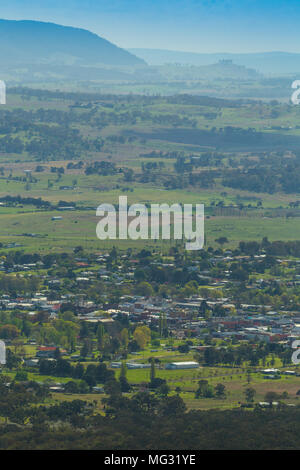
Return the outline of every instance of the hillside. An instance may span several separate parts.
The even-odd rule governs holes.
[[[49,23],[33,21],[22,21],[0,20],[0,44],[1,64],[13,66],[20,64],[94,65],[125,66],[145,65],[144,61],[125,50],[118,47],[97,35],[86,30]]]

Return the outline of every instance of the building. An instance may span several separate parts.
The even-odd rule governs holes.
[[[127,368],[130,369],[147,369],[151,367],[151,366],[150,362],[149,364],[136,363],[126,363]]]
[[[199,364],[197,362],[189,361],[186,362],[174,362],[166,364],[165,369],[171,369],[169,370],[180,369],[194,369],[199,368]]]
[[[42,347],[38,347],[38,350],[36,354],[36,358],[55,358],[55,357],[57,353],[57,348],[55,347],[48,347],[40,346]]]

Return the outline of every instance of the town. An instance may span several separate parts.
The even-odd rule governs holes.
[[[47,388],[53,399],[80,394],[93,401],[93,394],[100,395],[96,405],[100,413],[103,408],[103,399],[111,381],[121,380],[123,392],[129,396],[139,391],[181,396],[187,406],[197,408],[218,407],[265,406],[269,396],[271,403],[295,406],[300,392],[300,370],[292,361],[292,342],[300,336],[300,260],[296,255],[299,249],[299,243],[272,243],[265,239],[261,243],[241,242],[237,249],[209,248],[191,254],[178,246],[171,247],[167,253],[154,252],[144,249],[139,252],[123,251],[113,248],[108,252],[85,253],[81,246],[75,248],[73,253],[60,253],[42,256],[38,254],[27,254],[21,251],[11,251],[1,257],[0,338],[7,344],[7,363],[2,369],[2,380],[8,387],[12,380],[32,387],[32,381]],[[276,250],[283,256],[270,255]]]

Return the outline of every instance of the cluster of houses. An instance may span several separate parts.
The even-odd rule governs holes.
[[[100,279],[102,283],[114,288],[126,283],[131,286],[139,261],[122,254],[118,268],[110,269],[108,262],[109,253],[96,253],[93,264],[87,258],[75,258],[76,266],[76,276],[72,280],[78,287],[78,292],[60,294],[60,289],[63,279],[43,273],[42,277],[45,288],[31,296],[1,295],[0,300],[0,310],[19,310],[27,312],[30,317],[42,311],[47,312],[51,319],[55,320],[63,304],[71,302],[76,306],[76,314],[79,319],[91,322],[113,322],[115,317],[120,314],[126,315],[131,322],[142,322],[148,325],[158,325],[163,314],[169,331],[174,338],[185,339],[187,330],[200,339],[204,339],[208,336],[225,340],[256,340],[268,342],[278,341],[289,343],[300,336],[300,312],[285,311],[282,307],[276,311],[269,305],[260,305],[236,304],[231,298],[225,297],[207,298],[195,295],[179,300],[174,298],[157,296],[149,298],[138,295],[123,295],[113,308],[102,305],[98,305],[82,293],[88,285]],[[213,277],[210,270],[200,270],[198,261],[194,261],[192,265],[186,267],[187,271],[202,277],[210,288],[224,287],[229,282],[228,273],[225,269],[221,280]],[[42,262],[15,265],[8,267],[1,260],[0,271],[19,273],[38,270],[44,266]],[[222,255],[209,258],[211,263],[236,261],[229,250]],[[275,280],[256,278],[248,285],[249,289],[260,288]],[[300,281],[300,275],[295,274],[291,279],[276,279],[276,282],[296,286]],[[294,268],[299,266],[300,260],[278,259],[277,264]],[[155,263],[160,268],[174,269],[174,264]],[[258,255],[253,259],[259,263],[264,259],[264,255]],[[239,261],[249,261],[250,256],[239,256]],[[123,269],[122,258],[127,264],[127,270]],[[107,311],[104,316],[98,313],[104,309]],[[54,290],[55,296],[50,295]]]
[[[161,314],[165,316],[169,330],[175,338],[185,338],[187,329],[197,337],[204,339],[208,334],[212,337],[223,339],[248,340],[256,340],[268,342],[276,341],[291,342],[300,336],[300,314],[280,311],[273,311],[270,306],[262,305],[247,305],[243,304],[237,307],[226,298],[221,298],[214,301],[209,301],[196,296],[179,302],[171,299],[153,298],[149,299],[141,296],[131,296],[121,297],[118,307],[107,311],[105,317],[99,315],[99,311],[103,306],[96,305],[93,301],[87,300],[73,294],[61,295],[58,300],[50,300],[45,292],[37,293],[31,297],[25,297],[4,295],[0,296],[0,310],[17,310],[26,311],[31,316],[45,310],[55,321],[62,304],[76,300],[76,313],[79,319],[91,322],[113,322],[115,316],[121,313],[128,316],[129,320],[133,322],[143,322],[148,325],[160,323]],[[227,314],[221,316],[205,314],[219,305]],[[83,281],[83,276],[79,280]]]
[[[284,341],[288,342],[300,336],[300,314],[287,312],[277,312],[272,310],[271,306],[261,305],[249,305],[243,304],[238,308],[226,298],[222,298],[215,301],[207,301],[203,298],[195,297],[178,302],[167,299],[148,299],[135,297],[120,303],[118,312],[125,314],[133,321],[142,319],[146,323],[158,323],[162,311],[166,316],[168,325],[174,336],[179,338],[184,337],[187,329],[192,332],[198,337],[206,337],[208,329],[212,337],[224,339],[249,340],[254,339],[267,342],[278,341]],[[221,306],[227,312],[225,316],[203,316],[203,308],[213,308],[217,305]],[[230,313],[234,310],[234,314]]]

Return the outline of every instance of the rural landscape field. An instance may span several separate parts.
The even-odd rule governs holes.
[[[1,214],[3,222],[0,237],[3,244],[20,243],[20,235],[33,233],[40,238],[38,244],[29,237],[21,239],[25,250],[35,244],[38,250],[46,250],[71,248],[83,242],[85,249],[96,249],[102,245],[95,236],[96,208],[102,203],[118,204],[119,195],[128,195],[128,203],[204,203],[206,210],[206,245],[216,246],[215,239],[223,236],[228,239],[230,247],[237,246],[240,240],[260,240],[265,236],[273,240],[297,240],[299,216],[297,190],[300,176],[297,172],[297,148],[300,137],[300,109],[287,103],[252,101],[239,102],[188,96],[160,98],[154,97],[69,93],[39,91],[27,89],[13,89],[9,93],[9,105],[1,107],[2,120],[0,196],[3,200],[8,196],[22,198],[2,203]],[[63,220],[52,223],[59,206],[71,209],[64,212]],[[41,199],[38,218],[36,214],[37,207],[31,204],[30,198]],[[7,118],[14,123],[14,128],[6,133]],[[291,181],[289,168],[296,168]],[[138,247],[146,242],[136,241]]]

